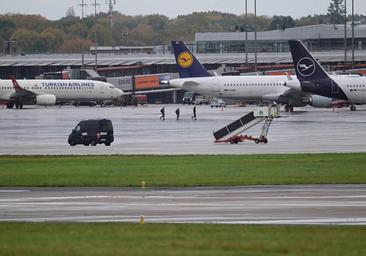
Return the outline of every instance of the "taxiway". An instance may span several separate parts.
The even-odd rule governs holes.
[[[25,222],[127,222],[138,223],[142,214],[145,219],[145,223],[214,223],[237,224],[311,224],[366,225],[366,185],[310,185],[308,186],[265,186],[193,188],[140,189],[98,188],[2,188],[0,192],[0,221]]]

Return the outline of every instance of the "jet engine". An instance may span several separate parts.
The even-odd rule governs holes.
[[[332,99],[330,98],[316,95],[313,95],[309,96],[309,104],[314,107],[323,108],[327,108],[332,107]]]
[[[37,95],[35,100],[35,104],[40,105],[46,106],[55,105],[56,103],[56,96],[51,94],[46,94],[42,95]]]

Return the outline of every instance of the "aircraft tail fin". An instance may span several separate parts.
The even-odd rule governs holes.
[[[311,54],[301,41],[297,40],[289,40],[289,44],[297,77],[301,81],[305,80],[309,80],[328,79],[329,77],[327,73],[314,57]]]
[[[183,42],[179,41],[172,41],[172,45],[179,74],[180,78],[204,77],[208,77],[212,76],[203,66],[196,58]]]
[[[20,91],[24,89],[19,85],[19,84],[16,79],[15,76],[11,75],[13,76],[10,76],[10,77],[12,81],[13,86],[15,90],[16,91]]]

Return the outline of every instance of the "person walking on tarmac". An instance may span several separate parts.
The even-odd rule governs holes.
[[[160,113],[161,111],[161,115],[160,119],[165,120],[165,107],[161,108]]]
[[[178,107],[175,112],[176,114],[176,120],[179,120],[180,114],[180,110]]]
[[[196,111],[196,106],[194,106],[193,109],[193,114],[192,119],[197,120]]]

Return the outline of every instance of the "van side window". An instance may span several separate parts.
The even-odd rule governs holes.
[[[75,129],[75,131],[80,131],[80,125],[78,125]]]

